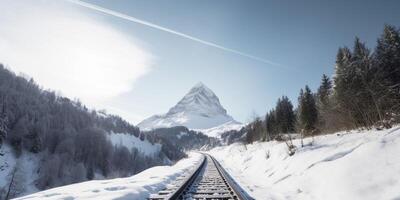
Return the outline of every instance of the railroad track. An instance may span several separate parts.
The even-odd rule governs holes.
[[[233,179],[212,156],[204,153],[203,161],[191,172],[178,178],[174,183],[156,194],[152,194],[148,200],[221,200],[254,200],[246,192],[242,190],[238,184]]]

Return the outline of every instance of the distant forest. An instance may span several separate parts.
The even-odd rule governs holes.
[[[186,151],[194,149],[199,150],[207,150],[212,148],[216,146],[220,146],[221,144],[219,140],[220,139],[209,137],[200,132],[190,130],[186,127],[182,126],[175,126],[177,127],[165,128],[160,128],[150,131],[144,133],[149,136],[156,138],[160,138],[164,144],[169,143],[167,144],[173,145],[181,149]]]
[[[276,107],[268,112],[263,119],[257,118],[243,129],[224,136],[230,141],[240,140],[246,143],[251,143],[255,141],[284,140],[283,133],[300,133],[302,137],[312,136],[323,133],[332,133],[336,131],[364,128],[370,129],[375,128],[379,129],[390,128],[393,124],[400,123],[400,30],[392,25],[385,25],[383,32],[377,40],[377,44],[373,52],[356,36],[353,48],[343,47],[339,48],[336,58],[335,73],[332,78],[322,74],[321,84],[316,92],[312,92],[307,85],[300,89],[297,108],[294,108],[292,103],[285,95],[278,99]]]
[[[169,164],[186,156],[183,150],[153,134],[147,134],[140,132],[139,128],[132,125],[117,116],[109,115],[88,109],[78,101],[73,101],[67,98],[56,95],[55,92],[41,89],[33,80],[18,76],[0,64],[0,147],[6,143],[11,145],[17,158],[24,152],[31,152],[40,157],[40,163],[37,171],[38,175],[36,186],[39,190],[93,179],[99,175],[106,178],[123,177],[135,174],[152,166]],[[159,143],[163,144],[159,155],[145,156],[135,148],[129,149],[123,146],[114,146],[107,138],[107,134],[112,132],[129,134],[152,143]],[[19,191],[19,184],[17,178],[12,174],[11,193],[9,197],[15,197],[24,191]],[[18,163],[13,173],[18,173]],[[0,191],[0,194],[5,194],[5,191]]]

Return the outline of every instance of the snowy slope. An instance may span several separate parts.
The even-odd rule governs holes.
[[[257,143],[250,145],[235,144],[225,147],[219,147],[210,151],[221,163],[251,195],[257,199],[318,199],[333,200],[344,199],[355,200],[400,199],[400,127],[396,127],[389,130],[379,131],[355,131],[348,133],[343,132],[336,134],[316,137],[313,146],[300,147],[300,141],[295,139],[294,143],[298,148],[294,156],[288,156],[286,147],[284,143],[272,142]],[[309,138],[306,143],[310,142]]]
[[[180,126],[185,126],[191,129],[207,129],[215,127],[228,122],[233,122],[237,123],[227,112],[220,103],[219,99],[208,87],[201,83],[198,83],[173,107],[165,114],[161,115],[155,115],[143,121],[136,126],[140,127],[143,130],[149,130],[157,128]]]
[[[38,177],[38,168],[41,156],[41,154],[34,154],[23,150],[21,156],[17,159],[11,147],[7,144],[3,144],[3,145],[0,149],[0,198],[1,200],[1,195],[5,195],[9,183],[11,178],[11,174],[16,166],[18,166],[18,174],[21,174],[19,182],[22,192],[18,196],[26,194],[30,194],[39,190],[35,187],[35,182]],[[152,144],[147,140],[142,141],[138,138],[133,135],[120,133],[112,133],[107,134],[108,139],[116,146],[125,146],[130,150],[133,148],[135,148],[145,156],[156,156],[161,150],[161,144],[158,143]]]
[[[197,153],[191,153],[188,158],[180,161],[173,166],[159,166],[148,169],[132,177],[104,180],[89,181],[65,186],[51,189],[32,194],[24,197],[16,198],[20,200],[26,199],[33,200],[47,200],[70,199],[82,199],[105,200],[117,199],[120,200],[145,200],[151,193],[155,193],[163,188],[168,184],[172,182],[181,174],[190,172],[202,159],[202,155]]]
[[[107,134],[108,139],[112,142],[113,145],[120,146],[124,146],[128,148],[129,151],[133,148],[135,148],[140,152],[147,156],[152,156],[156,155],[160,152],[161,148],[161,144],[158,143],[152,144],[147,140],[143,141],[133,135],[129,134],[120,133],[116,133],[110,132],[112,133]]]
[[[15,180],[20,185],[18,189],[22,192],[19,195],[27,194],[38,191],[33,182],[37,179],[37,174],[36,172],[38,167],[39,159],[36,154],[34,154],[27,152],[23,152],[19,158],[16,158],[13,152],[11,147],[7,144],[3,144],[0,150],[0,200],[2,195],[5,195],[7,190],[9,186],[9,182],[11,178],[11,175],[17,165],[18,167]]]

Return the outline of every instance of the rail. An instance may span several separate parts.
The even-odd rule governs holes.
[[[194,200],[206,200],[210,199],[217,200],[253,200],[234,180],[226,171],[215,158],[208,154],[202,153],[204,156],[200,165],[190,174],[182,179],[180,179],[174,184],[160,191],[156,194],[152,194],[148,200],[183,200],[187,199]]]

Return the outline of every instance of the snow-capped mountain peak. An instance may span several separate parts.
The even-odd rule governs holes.
[[[227,113],[226,109],[224,109],[215,93],[204,84],[199,82],[189,90],[189,92],[174,106],[165,114],[161,115],[155,115],[145,120],[137,125],[142,129],[147,130],[164,127],[185,126],[191,129],[206,129],[215,127],[228,122],[233,122],[238,123],[229,115]]]
[[[173,107],[168,111],[167,115],[170,115],[182,112],[189,113],[199,114],[205,116],[211,116],[221,114],[226,116],[227,112],[221,105],[218,97],[214,94],[212,90],[211,90],[201,82],[200,82],[193,87],[192,87],[190,91]]]

